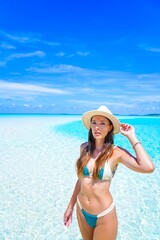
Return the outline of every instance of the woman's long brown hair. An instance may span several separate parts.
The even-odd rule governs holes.
[[[97,179],[98,177],[98,173],[100,169],[101,168],[103,167],[107,159],[112,155],[113,151],[113,146],[114,142],[113,135],[113,127],[112,128],[112,129],[107,135],[105,138],[104,143],[104,149],[98,157],[95,162],[94,170],[92,175],[93,179]],[[95,139],[93,136],[92,131],[90,128],[88,135],[88,144],[81,154],[76,163],[77,171],[77,175],[79,176],[83,175],[83,170],[85,166],[86,166],[92,155],[95,148]],[[113,126],[111,121],[108,118],[109,123]]]

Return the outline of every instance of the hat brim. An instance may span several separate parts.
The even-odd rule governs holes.
[[[109,113],[102,111],[95,110],[93,111],[89,111],[83,114],[82,119],[82,121],[84,125],[87,129],[90,129],[91,127],[91,118],[96,115],[104,116],[105,117],[109,119],[112,123],[114,128],[113,133],[114,134],[115,134],[119,133],[120,129],[120,125],[121,125],[119,120],[113,115]]]

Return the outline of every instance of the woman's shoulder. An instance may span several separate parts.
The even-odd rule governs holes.
[[[120,146],[116,146],[115,148],[114,146],[114,156],[121,161],[120,159],[124,158],[125,156],[125,158],[129,156],[132,156],[129,151],[124,148]]]
[[[114,152],[120,153],[123,149],[124,150],[123,148],[117,145],[113,145]]]
[[[114,149],[118,152],[128,152],[126,149],[120,146],[116,145],[114,145]]]
[[[117,145],[113,145],[114,157],[115,155],[117,159],[118,158],[120,157],[122,152],[122,148],[121,147]]]

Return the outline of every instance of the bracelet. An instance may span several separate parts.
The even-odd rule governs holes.
[[[139,141],[135,143],[132,147],[134,149],[137,144],[141,144],[141,142]]]

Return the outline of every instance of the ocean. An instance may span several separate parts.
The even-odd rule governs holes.
[[[63,216],[72,193],[77,179],[75,168],[75,163],[79,155],[79,148],[81,143],[87,140],[87,131],[82,125],[80,115],[0,115],[0,167],[1,171],[0,178],[0,240],[82,240],[77,223],[76,216],[74,210],[72,225],[68,228],[63,225]],[[111,190],[116,206],[119,224],[118,236],[117,240],[160,240],[160,226],[159,228],[160,217],[160,117],[152,116],[148,117],[132,116],[117,116],[121,122],[132,124],[135,128],[138,138],[142,143],[155,165],[155,171],[151,174],[142,174],[134,172],[120,164],[111,185]],[[126,138],[120,134],[115,135],[115,144],[125,148],[134,155],[132,147]]]

